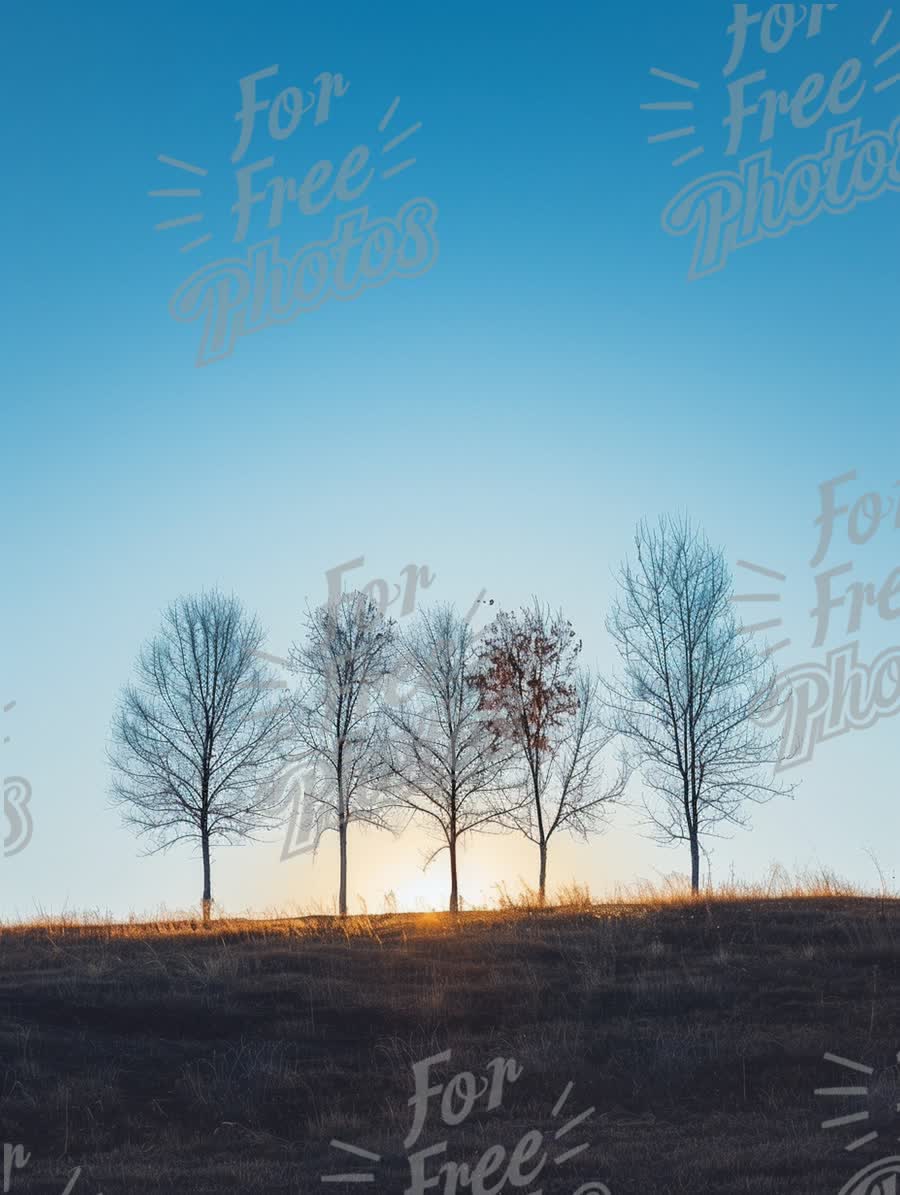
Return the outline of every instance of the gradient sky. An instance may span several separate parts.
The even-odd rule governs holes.
[[[898,196],[894,193],[739,250],[715,276],[688,282],[692,242],[663,232],[660,214],[679,189],[705,173],[736,167],[724,154],[729,5],[373,5],[233,4],[36,4],[7,0],[3,45],[8,181],[0,201],[7,240],[4,298],[4,594],[2,691],[3,774],[26,776],[33,788],[34,840],[1,864],[0,913],[185,909],[200,897],[200,864],[186,847],[150,860],[107,804],[106,738],[116,695],[167,601],[212,583],[234,591],[263,619],[272,652],[285,655],[307,603],[325,600],[327,569],[364,555],[354,581],[397,580],[406,564],[429,565],[437,577],[428,595],[467,606],[481,589],[508,607],[537,594],[567,611],[585,640],[585,658],[607,670],[614,664],[603,625],[616,570],[640,518],[687,509],[728,554],[785,574],[783,585],[736,571],[739,592],[778,591],[790,646],[777,655],[782,667],[822,660],[826,650],[858,637],[865,662],[899,641],[893,622],[869,610],[859,636],[849,634],[836,610],[827,645],[812,648],[813,572],[852,562],[852,579],[882,584],[899,562],[893,514],[865,546],[848,544],[844,520],[825,562],[813,571],[820,483],[856,469],[841,497],[897,493]],[[415,155],[416,165],[312,216],[289,210],[278,233],[285,256],[330,235],[336,217],[365,203],[372,219],[393,216],[411,198],[436,204],[439,257],[431,269],[238,340],[232,356],[197,369],[199,325],[174,322],[168,300],[192,272],[272,236],[257,206],[244,244],[233,243],[239,79],[277,63],[262,96],[337,71],[350,85],[318,127],[305,115],[291,138],[271,141],[262,115],[244,163],[275,155],[273,173],[302,179],[312,165],[366,143],[376,159],[387,137],[423,122],[390,160]],[[791,771],[797,795],[755,812],[755,830],[714,846],[713,874],[761,877],[770,864],[827,866],[860,883],[875,883],[872,849],[891,875],[897,830],[895,719],[820,745],[812,762]],[[776,168],[823,149],[828,130],[859,116],[865,129],[887,129],[900,112],[900,85],[875,91],[897,68],[874,60],[900,40],[900,12],[872,45],[887,7],[867,1],[826,14],[817,38],[799,30],[782,54],[764,54],[755,25],[737,76],[765,68],[769,85],[794,91],[812,71],[831,76],[858,52],[868,87],[856,110],[798,131],[782,116],[770,143]],[[336,880],[334,847],[281,864],[275,842],[217,852],[213,892],[227,911],[331,905]],[[623,812],[604,837],[552,853],[550,887],[576,878],[597,892],[688,867],[685,855],[646,843]],[[412,831],[398,840],[372,834],[352,840],[350,893],[378,912],[389,889],[408,907],[445,902],[444,866],[421,875],[422,840]],[[492,838],[465,853],[462,895],[475,902],[534,878],[533,848]],[[152,198],[150,190],[196,186],[201,199]],[[197,210],[204,222],[159,232],[153,225]],[[642,103],[695,101],[695,111],[641,111]],[[697,136],[648,144],[649,136],[691,124]],[[201,178],[158,162],[160,154],[207,169]],[[756,115],[738,156],[761,151]],[[689,89],[648,73],[654,67],[701,84]],[[702,142],[707,152],[677,169],[671,161]],[[178,247],[209,231],[213,240],[184,254]],[[399,95],[388,134],[376,126]]]

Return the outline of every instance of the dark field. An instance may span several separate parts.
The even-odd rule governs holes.
[[[532,1177],[541,1153],[523,1154],[503,1182],[509,1158],[494,1149],[470,1188],[479,1195],[508,1191],[572,1193],[591,1179],[625,1193],[838,1192],[865,1164],[900,1151],[896,1053],[900,1045],[900,903],[876,900],[812,899],[596,906],[547,911],[375,917],[213,925],[51,926],[2,932],[0,1133],[6,1143],[22,1143],[32,1159],[10,1176],[10,1191],[64,1192],[77,1167],[76,1195],[151,1192],[357,1191],[359,1185],[321,1184],[321,1174],[374,1171],[373,1191],[401,1194],[412,1182],[404,1144],[413,1117],[414,1063],[450,1049],[452,1058],[429,1072],[435,1086],[466,1070],[483,1077],[492,1058],[515,1058],[523,1073],[503,1086],[500,1105],[488,1111],[486,1093],[458,1126],[441,1124],[440,1097],[432,1097],[422,1135],[409,1151],[446,1140],[447,1152],[426,1162],[429,1176],[445,1162],[474,1164],[493,1145],[511,1150],[526,1133],[539,1129],[550,1160]],[[869,1096],[815,1097],[816,1086],[867,1085]],[[871,1119],[823,1132],[820,1121],[863,1109]],[[870,1077],[822,1060],[826,1051],[876,1068]],[[377,1153],[376,1162],[329,1147],[333,1137]],[[565,1122],[593,1104],[595,1112],[556,1142],[553,1133]],[[849,1154],[843,1146],[877,1128],[879,1138]],[[586,1141],[591,1148],[557,1164],[552,1159]],[[570,1081],[574,1086],[556,1119],[551,1111]]]

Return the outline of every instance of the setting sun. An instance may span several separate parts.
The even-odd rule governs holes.
[[[426,869],[405,875],[385,893],[385,907],[389,908],[394,902],[398,911],[418,912],[447,911],[450,880],[446,859],[442,855]],[[474,860],[467,859],[461,868],[460,887],[462,907],[480,906],[487,902],[491,881]]]

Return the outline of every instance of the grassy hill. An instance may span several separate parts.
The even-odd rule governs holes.
[[[613,1194],[836,1192],[866,1163],[894,1152],[900,1129],[896,1056],[900,1043],[900,902],[834,898],[643,903],[481,913],[288,920],[125,925],[51,924],[2,929],[0,1123],[3,1140],[31,1152],[27,1166],[11,1173],[10,1191],[63,1192],[78,1166],[76,1193],[356,1191],[359,1185],[321,1183],[321,1175],[371,1170],[376,1191],[400,1194],[411,1185],[410,1153],[446,1141],[446,1152],[422,1162],[430,1176],[443,1162],[475,1164],[493,1146],[470,1188],[478,1195],[500,1190],[572,1194],[585,1183],[606,1184]],[[420,1137],[407,1148],[415,1086],[413,1064],[450,1050],[451,1058],[428,1071],[435,1087],[464,1071],[486,1077],[491,1059],[514,1059],[521,1073],[505,1080],[497,1107],[483,1093],[461,1124],[443,1124],[439,1094],[430,1097]],[[508,1174],[509,1154],[524,1135],[544,1134],[528,1166],[528,1148]],[[814,1088],[852,1084],[868,1088],[867,1096],[821,1097]],[[863,1110],[870,1119],[825,1132],[820,1121]],[[823,1059],[826,1051],[873,1068],[871,1076]],[[430,1190],[469,1191],[457,1170]],[[460,1079],[446,1101],[454,1118],[468,1089]],[[332,1138],[378,1155],[377,1161],[330,1146]],[[556,1139],[557,1130],[590,1106],[596,1111]],[[881,1136],[851,1153],[844,1146],[874,1130]],[[527,1179],[546,1148],[548,1159],[540,1173],[517,1189],[513,1179]],[[591,1147],[564,1158],[586,1140]]]

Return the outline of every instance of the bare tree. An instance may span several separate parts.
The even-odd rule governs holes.
[[[124,688],[113,723],[110,759],[114,769],[112,800],[123,808],[126,822],[156,841],[155,850],[163,850],[182,840],[199,842],[203,867],[203,920],[209,923],[211,906],[211,843],[251,837],[274,826],[280,810],[273,804],[265,786],[285,758],[289,711],[285,701],[271,698],[272,676],[257,654],[265,637],[256,619],[246,614],[238,599],[213,591],[177,599],[165,612],[159,633],[140,650],[134,683]]]
[[[539,850],[539,900],[545,902],[549,846],[553,836],[563,829],[585,835],[601,825],[608,808],[621,797],[625,783],[624,773],[606,788],[599,757],[613,735],[600,724],[598,681],[577,666],[582,646],[568,620],[537,602],[515,614],[501,612],[487,630],[479,655],[479,664],[472,678],[494,734],[515,744],[523,767],[522,786],[529,799],[514,812],[513,822]]]
[[[305,641],[291,649],[290,665],[300,678],[300,690],[294,704],[294,725],[302,748],[313,767],[315,780],[310,797],[316,808],[316,836],[332,828],[338,833],[340,858],[339,915],[347,915],[348,829],[355,822],[384,827],[385,813],[375,790],[386,774],[383,752],[385,714],[381,697],[393,665],[395,636],[394,622],[383,617],[373,599],[359,592],[345,593],[312,611],[307,617]]]
[[[443,849],[448,851],[450,875],[449,909],[452,914],[459,911],[458,850],[464,836],[498,827],[509,806],[509,792],[504,777],[511,755],[510,748],[492,733],[480,709],[480,694],[469,678],[475,664],[475,634],[468,620],[461,617],[451,605],[421,611],[416,622],[400,641],[400,663],[412,689],[398,707],[387,710],[392,732],[385,757],[393,780],[394,801],[421,817],[437,833],[440,844],[427,860],[426,867]]]
[[[766,766],[777,761],[777,743],[764,735],[755,719],[770,707],[775,677],[774,667],[734,619],[732,581],[726,560],[686,518],[662,517],[654,528],[642,522],[636,531],[636,562],[626,562],[620,573],[621,590],[608,619],[608,628],[619,649],[625,677],[609,686],[609,698],[616,711],[612,724],[629,742],[631,755],[657,799],[646,806],[653,835],[663,842],[686,841],[690,846],[692,891],[699,891],[702,841],[724,824],[746,825],[746,803],[763,802],[786,790],[766,778]]]

